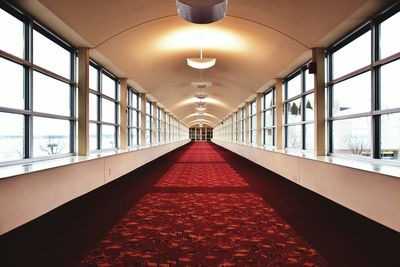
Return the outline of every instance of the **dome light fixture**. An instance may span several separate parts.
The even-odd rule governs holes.
[[[199,81],[197,82],[191,82],[191,86],[198,89],[204,89],[208,88],[212,86],[212,82],[209,82]]]
[[[215,22],[224,18],[226,14],[226,11],[228,0],[206,0],[208,1],[200,0],[176,0],[176,4],[178,13],[181,18],[189,22],[197,24],[206,24]]]
[[[207,95],[204,93],[200,92],[194,95],[194,96],[199,99],[202,100],[207,98]]]
[[[202,70],[203,69],[207,69],[213,67],[216,63],[216,58],[203,58],[203,51],[201,47],[200,52],[200,58],[187,58],[187,65],[193,68]]]

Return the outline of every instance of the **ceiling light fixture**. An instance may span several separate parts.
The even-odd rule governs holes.
[[[199,89],[204,89],[212,86],[212,82],[206,82],[201,81],[197,82],[191,82],[191,86]]]
[[[206,24],[215,22],[225,17],[226,13],[227,4],[228,0],[209,0],[205,1],[197,0],[176,0],[176,4],[179,16],[183,19],[189,22],[197,24]]]
[[[199,111],[204,111],[207,109],[204,107],[196,107],[196,110]]]
[[[200,92],[194,95],[194,96],[199,99],[202,100],[208,97],[207,96],[205,93]]]
[[[187,58],[187,64],[191,67],[197,69],[207,69],[214,66],[216,63],[216,58],[203,58],[203,51],[201,47],[200,54],[200,58]]]

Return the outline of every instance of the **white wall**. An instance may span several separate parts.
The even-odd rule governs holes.
[[[344,206],[386,226],[400,232],[400,178],[333,164],[312,159],[305,158],[243,145],[226,142],[217,140],[213,140],[213,142],[262,166],[296,183]]]
[[[133,151],[90,160],[50,169],[12,177],[0,180],[0,235],[5,233],[50,211],[69,201],[87,193],[105,184],[118,178],[155,159],[189,142],[191,140],[185,140],[177,142],[141,149]]]

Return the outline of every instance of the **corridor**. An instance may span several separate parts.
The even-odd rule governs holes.
[[[395,266],[399,261],[398,248],[400,244],[399,235],[387,228],[291,182],[229,151],[210,142],[196,142],[179,148],[108,184],[70,202],[0,237],[1,265],[6,266],[219,266]]]
[[[241,264],[266,266],[270,264],[278,266],[294,264],[305,266],[326,266],[325,260],[306,242],[275,212],[273,208],[251,189],[247,183],[221,155],[220,149],[209,143],[193,143],[186,150],[146,195],[135,205],[123,217],[82,261],[82,266],[135,266],[139,265],[150,266],[196,265],[209,266],[234,266]]]

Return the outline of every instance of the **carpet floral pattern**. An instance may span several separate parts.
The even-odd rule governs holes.
[[[185,159],[193,161],[187,163],[177,162],[158,182],[154,187],[154,191],[145,195],[81,261],[81,266],[213,266],[327,266],[326,261],[284,221],[264,199],[252,192],[227,192],[226,187],[247,187],[244,177],[240,177],[228,163],[215,163],[223,160],[213,145],[208,143],[192,144],[187,151]],[[213,187],[224,186],[223,192],[197,192],[188,188],[186,192],[157,192],[157,188],[169,187]],[[204,159],[204,164],[192,163]]]

